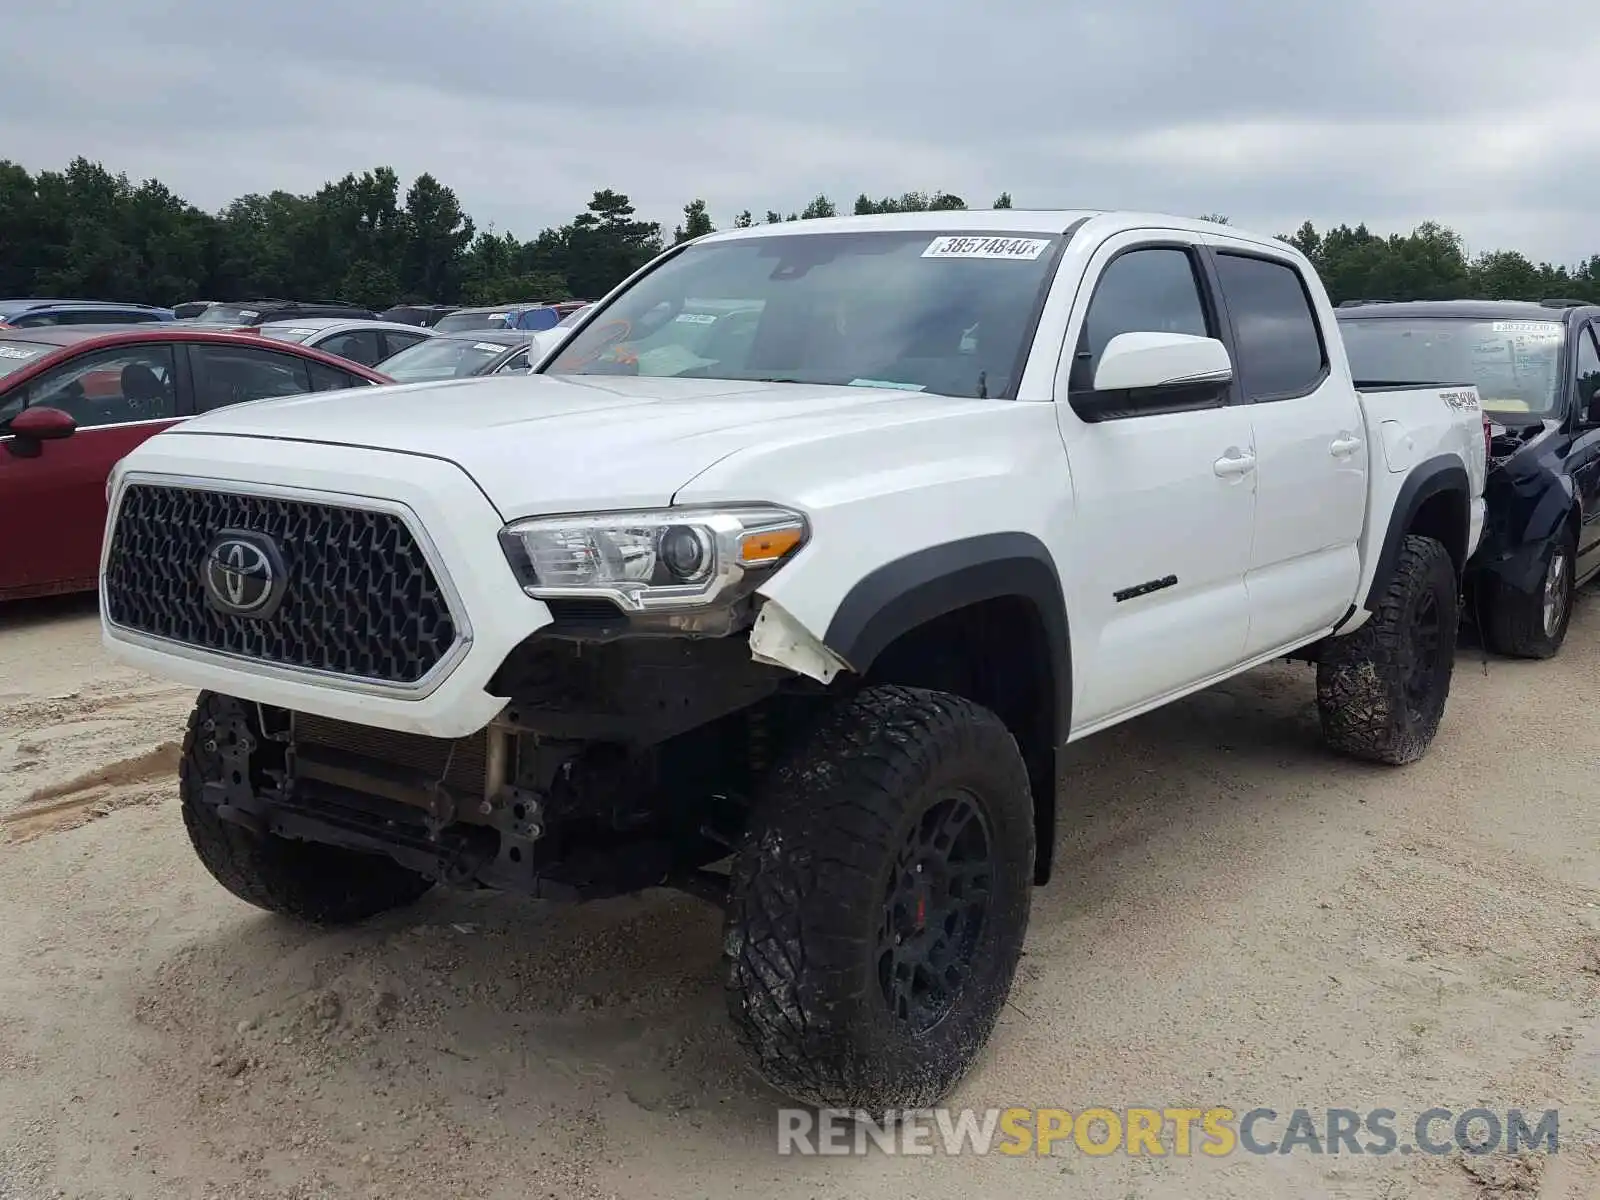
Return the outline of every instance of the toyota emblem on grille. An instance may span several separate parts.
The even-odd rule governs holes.
[[[202,581],[209,602],[218,612],[231,616],[259,618],[270,616],[281,600],[287,581],[281,554],[272,539],[250,531],[224,530],[213,538],[207,550],[202,571]]]

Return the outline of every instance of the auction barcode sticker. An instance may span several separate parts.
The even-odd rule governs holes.
[[[1544,338],[1559,337],[1563,331],[1562,323],[1531,320],[1507,320],[1505,321],[1495,321],[1492,328],[1494,333],[1518,333],[1536,335]]]
[[[1050,243],[1048,239],[998,237],[942,236],[934,239],[920,257],[936,258],[996,259],[1029,261],[1036,260]]]
[[[0,346],[0,358],[24,360],[34,356],[37,351],[4,346]]]

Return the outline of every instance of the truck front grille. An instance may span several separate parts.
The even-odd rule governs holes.
[[[124,629],[216,653],[384,684],[407,685],[421,681],[444,659],[461,636],[446,597],[411,529],[394,513],[279,497],[132,482],[123,490],[105,566],[104,599],[108,621]],[[280,556],[285,579],[279,604],[261,616],[222,611],[207,592],[208,557],[220,535],[239,530],[269,540]]]

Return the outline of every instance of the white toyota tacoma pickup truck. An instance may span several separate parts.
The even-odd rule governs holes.
[[[254,905],[317,922],[352,921],[415,900],[437,882],[577,899],[666,885],[723,903],[731,1018],[767,1080],[805,1102],[874,1109],[931,1104],[962,1077],[992,1030],[1022,949],[1032,886],[1049,877],[1063,749],[1071,742],[1279,656],[1313,660],[1323,733],[1341,751],[1395,765],[1419,758],[1439,727],[1453,671],[1459,574],[1481,531],[1486,438],[1476,392],[1460,387],[1356,390],[1326,293],[1305,259],[1282,242],[1203,222],[1126,213],[1005,211],[847,218],[727,231],[672,248],[609,294],[533,374],[310,395],[213,411],[147,441],[115,470],[102,571],[103,638],[118,659],[201,689],[181,759],[182,814],[199,857],[221,884]]]

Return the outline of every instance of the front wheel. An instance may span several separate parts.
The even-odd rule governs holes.
[[[1543,557],[1540,584],[1532,593],[1517,592],[1496,581],[1491,583],[1481,635],[1489,649],[1509,657],[1547,659],[1558,653],[1565,639],[1572,615],[1575,589],[1576,538],[1569,527],[1546,547]]]
[[[729,1009],[738,1033],[768,1083],[806,1104],[872,1111],[933,1105],[967,1072],[993,1030],[1013,980],[1029,915],[1034,855],[1033,806],[1027,771],[1014,738],[995,714],[958,696],[904,687],[872,687],[834,709],[759,798],[734,868],[725,941]]]
[[[1420,760],[1435,736],[1445,708],[1452,678],[1458,623],[1458,581],[1452,560],[1440,541],[1409,534],[1402,541],[1394,573],[1371,618],[1353,634],[1329,639],[1322,648],[1317,673],[1317,703],[1324,739],[1333,748],[1357,758],[1398,766]]]
[[[214,879],[235,896],[259,908],[315,924],[334,925],[356,922],[413,902],[432,887],[432,881],[387,858],[323,844],[292,840],[267,833],[258,833],[223,819],[204,797],[204,784],[222,780],[229,769],[223,756],[244,738],[260,743],[252,706],[219,694],[202,691],[190,716],[180,760],[180,794],[183,820],[195,852]],[[258,763],[251,760],[249,785],[261,786]]]

